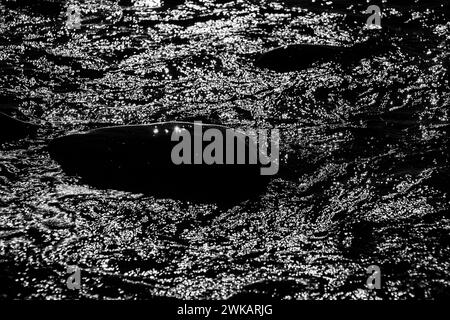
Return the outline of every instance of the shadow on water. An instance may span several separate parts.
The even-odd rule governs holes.
[[[52,157],[57,160],[68,173],[79,175],[85,182],[98,187],[148,193],[158,197],[166,197],[189,200],[210,201],[224,203],[242,200],[253,197],[262,191],[269,179],[260,174],[261,164],[249,164],[249,143],[248,138],[244,143],[247,147],[246,152],[246,164],[208,164],[202,163],[194,164],[195,153],[197,133],[193,123],[181,122],[162,123],[143,125],[100,128],[84,133],[62,136],[51,141],[48,148]],[[186,130],[190,137],[188,147],[179,152],[188,163],[174,164],[171,153],[179,142],[170,140],[174,130]],[[214,153],[220,152],[223,163],[227,154],[226,133],[227,127],[202,124],[201,128],[220,130],[223,143]],[[234,146],[234,163],[237,163],[237,153],[240,152],[237,142]],[[233,130],[237,134],[236,141],[245,141],[245,136]],[[190,156],[185,157],[184,152],[189,152]]]

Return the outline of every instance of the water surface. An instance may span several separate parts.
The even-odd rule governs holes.
[[[366,3],[346,1],[204,1],[100,1],[0,1],[0,79],[2,108],[42,125],[36,136],[2,143],[0,151],[0,298],[96,298],[147,299],[152,297],[219,298],[253,295],[298,299],[416,299],[449,297],[450,250],[448,183],[449,75],[449,1],[383,1],[382,30],[364,30]],[[227,206],[170,199],[158,199],[148,195],[95,188],[65,174],[44,148],[50,139],[66,133],[116,124],[137,124],[172,120],[220,123],[235,128],[277,128],[281,131],[282,171],[258,197]],[[317,63],[304,70],[281,73],[256,68],[253,63],[257,53],[277,46],[303,42],[346,46],[374,38],[385,44],[362,59]],[[374,263],[382,268],[382,289],[372,292],[365,290],[366,268]],[[70,291],[66,286],[68,264],[81,267],[82,290]],[[79,29],[67,24],[67,7],[79,7],[81,22]],[[172,181],[189,188],[190,181]]]

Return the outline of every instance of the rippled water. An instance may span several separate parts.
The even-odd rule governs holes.
[[[449,70],[449,1],[383,1],[382,30],[364,30],[367,3],[360,1],[205,1],[100,1],[0,1],[0,66],[1,95],[0,110],[42,125],[35,136],[1,144],[0,183],[0,298],[147,298],[151,297],[220,298],[254,295],[301,299],[360,298],[409,299],[449,297],[450,237],[448,188]],[[198,120],[242,128],[277,128],[281,131],[282,169],[259,197],[230,206],[154,198],[148,195],[97,189],[65,174],[44,149],[49,139],[64,134],[112,124],[135,124],[170,120]],[[280,45],[303,42],[348,45],[374,38],[381,39],[382,47],[372,46],[362,60],[350,58],[315,64],[309,69],[283,73],[256,68],[253,63],[257,53]],[[365,287],[367,266],[374,264],[381,267],[382,289],[370,293]],[[82,290],[73,292],[66,287],[68,264],[81,267]],[[66,12],[69,4],[80,7],[81,27],[68,30]],[[191,181],[172,181],[188,188]]]

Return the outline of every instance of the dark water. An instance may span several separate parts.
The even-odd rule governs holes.
[[[253,295],[300,299],[415,299],[449,297],[450,237],[448,188],[449,70],[449,1],[387,1],[382,4],[382,30],[364,30],[367,4],[357,1],[186,1],[145,1],[147,6],[104,0],[57,2],[59,1],[1,1],[0,39],[1,109],[42,125],[35,136],[1,144],[0,179],[0,298],[148,298],[152,297],[213,298]],[[198,120],[242,128],[276,128],[280,129],[283,170],[259,197],[228,206],[155,198],[149,195],[97,189],[65,174],[44,149],[50,139],[62,134],[113,124],[135,124],[172,120]],[[283,73],[259,69],[252,64],[257,53],[279,45],[301,42],[347,45],[376,36],[386,44],[361,60],[318,63],[305,70]],[[373,263],[381,268],[382,288],[373,293],[365,289],[366,268]],[[82,288],[76,292],[66,288],[66,266],[75,264],[81,268]],[[67,3],[80,5],[82,22],[80,29],[66,29]],[[172,181],[188,188],[191,181]]]

